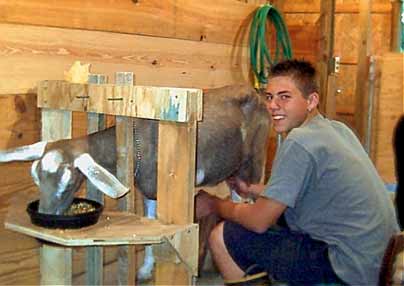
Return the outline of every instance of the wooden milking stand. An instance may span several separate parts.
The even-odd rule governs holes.
[[[89,248],[87,259],[87,284],[102,285],[102,246],[124,246],[123,251],[119,251],[118,284],[133,284],[136,264],[131,256],[135,252],[126,247],[142,244],[152,244],[161,245],[159,253],[171,249],[172,256],[160,255],[156,265],[155,285],[191,285],[193,276],[197,276],[198,236],[198,226],[193,223],[197,120],[202,120],[202,91],[197,89],[188,89],[106,84],[76,84],[63,81],[42,81],[38,87],[38,107],[42,108],[42,139],[48,141],[71,137],[72,124],[72,111],[82,111],[94,114],[111,114],[117,116],[116,124],[118,169],[117,174],[122,183],[131,188],[131,192],[124,198],[123,211],[103,212],[98,223],[92,226],[76,230],[48,229],[36,226],[31,223],[24,206],[10,208],[9,215],[5,222],[6,228],[43,240],[40,252],[41,284],[66,285],[72,284],[72,247],[85,246]],[[133,142],[132,117],[138,117],[159,120],[158,164],[157,183],[157,212],[158,220],[151,220],[134,214],[133,183]]]

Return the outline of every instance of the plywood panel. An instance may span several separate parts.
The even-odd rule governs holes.
[[[0,94],[25,93],[35,91],[36,85],[39,80],[63,79],[63,72],[69,69],[73,62],[77,60],[92,64],[91,72],[106,74],[112,80],[116,71],[134,71],[137,85],[189,87],[213,87],[238,82],[248,82],[248,48],[241,48],[228,45],[131,35],[111,33],[16,25],[0,24],[0,32],[2,36],[0,40],[1,55],[0,66]]]
[[[203,1],[183,0],[162,1],[158,0],[139,1],[123,0],[61,0],[57,1],[49,0],[13,0],[9,1],[0,1],[0,22],[28,24],[58,27],[93,30],[108,31],[182,39],[186,39],[194,41],[204,41],[231,44],[238,40],[238,33],[244,29],[251,18],[251,13],[256,9],[257,5],[231,0],[207,0]]]
[[[335,43],[334,54],[341,57],[341,62],[347,64],[357,64],[359,37],[359,19],[357,14],[337,14],[335,20]],[[390,40],[390,14],[373,14],[371,18],[372,33],[371,34],[371,55],[381,55],[389,50]]]
[[[38,267],[37,244],[35,240],[13,232],[4,230],[4,220],[10,204],[17,196],[24,196],[28,193],[34,195],[38,195],[37,190],[32,181],[30,174],[30,163],[14,163],[0,164],[0,176],[1,180],[0,189],[0,277],[0,285],[8,285],[12,284],[17,285],[28,284],[35,285],[38,283],[39,271]],[[39,140],[39,113],[36,107],[36,95],[32,94],[24,95],[4,95],[0,96],[0,104],[2,112],[0,112],[0,149],[9,148],[33,143]]]
[[[0,285],[29,285],[27,284],[37,285],[39,280],[38,258],[37,253],[38,249],[36,240],[27,237],[4,229],[4,225],[5,217],[12,202],[20,197],[28,196],[34,196],[39,195],[35,187],[29,174],[30,167],[30,163],[10,163],[0,165],[0,176],[1,180],[0,191],[0,266]]]
[[[344,64],[340,66],[340,72],[337,77],[336,84],[338,91],[336,95],[337,112],[353,115],[354,111],[354,92],[356,88],[355,76],[357,69],[356,65],[346,65]]]
[[[29,94],[21,95],[0,95],[0,105],[2,112],[0,112],[0,149],[4,149],[29,144],[35,142],[39,139],[39,125],[40,115],[38,110],[36,107],[36,94]]]
[[[0,263],[0,285],[38,285],[39,279],[38,258],[37,254],[38,248],[34,246],[34,248],[22,250],[10,251],[6,253],[2,253]],[[18,242],[19,245],[24,242],[24,238],[20,237],[14,237],[14,243]]]
[[[315,62],[318,55],[319,43],[319,14],[285,14],[284,17],[286,23],[290,34],[292,46],[294,57],[299,58],[303,58],[310,61]]]
[[[380,86],[380,91],[378,95],[376,115],[374,121],[376,131],[372,137],[374,159],[376,167],[382,177],[386,182],[391,183],[396,181],[394,169],[394,158],[392,146],[392,136],[395,125],[398,119],[404,112],[404,108],[403,104],[404,100],[404,55],[399,53],[388,53],[379,59],[381,69]]]

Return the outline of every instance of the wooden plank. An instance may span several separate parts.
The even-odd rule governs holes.
[[[41,283],[43,285],[60,285],[58,284],[67,285],[71,285],[72,279],[72,249],[51,245],[43,242],[40,249],[40,261]],[[41,136],[43,141],[53,141],[67,138],[71,138],[72,132],[72,115],[71,111],[56,110],[46,109],[42,109],[42,123]],[[25,212],[24,216],[28,216]]]
[[[37,98],[35,94],[27,94],[23,95],[6,95],[0,96],[0,102],[1,110],[6,112],[0,112],[0,149],[5,149],[30,144],[37,142],[40,137],[39,133],[40,127],[40,112],[36,107],[36,100]]]
[[[364,143],[365,138],[368,114],[368,88],[367,90],[368,75],[370,50],[371,42],[371,18],[370,7],[373,0],[360,0],[359,28],[358,61],[358,67],[356,77],[356,81],[357,83],[355,93],[355,126],[360,140]]]
[[[404,112],[404,55],[401,53],[388,53],[376,61],[379,62],[381,73],[379,83],[379,92],[376,101],[376,107],[374,119],[374,128],[372,139],[373,159],[376,167],[379,173],[385,182],[392,183],[396,182],[394,159],[394,155],[392,145],[392,137],[395,126],[399,118]]]
[[[357,14],[336,14],[335,21],[335,43],[334,54],[340,56],[341,60],[341,64],[352,65],[358,64],[358,54],[361,48],[360,33],[360,19]],[[381,55],[390,50],[391,24],[390,14],[371,14],[371,27],[372,33],[370,36],[371,41],[370,54],[375,55]]]
[[[320,15],[317,13],[314,14],[283,14],[284,19],[286,23],[290,35],[294,57],[299,58],[303,58],[309,61],[314,62],[318,61],[319,52],[319,34],[319,19]],[[273,51],[274,47],[271,48]]]
[[[104,285],[103,278],[103,263],[104,265],[103,257],[104,255],[103,248],[98,246],[93,246],[86,249],[86,281],[87,285]],[[102,130],[106,128],[106,114],[87,113],[87,133],[90,134]],[[86,198],[94,200],[104,205],[104,198],[103,193],[98,190],[91,182],[87,181],[86,184]],[[95,75],[89,76],[89,82],[95,84],[106,83],[106,77]]]
[[[292,1],[285,1],[283,8],[283,13],[320,13],[321,0],[296,0]],[[350,1],[340,0],[336,0],[336,13],[353,13],[358,14],[360,10],[359,2],[358,0]],[[389,1],[383,0],[374,0],[371,7],[373,13],[390,13],[391,7]]]
[[[133,172],[134,168],[133,161],[133,118],[130,117],[116,116],[116,130],[117,162],[117,177],[119,181],[130,188],[129,193],[125,195],[125,197],[119,199],[118,206],[119,210],[128,212],[135,213],[135,196]],[[131,285],[135,283],[136,273],[136,259],[135,248],[132,246],[125,245],[118,248],[118,285]]]
[[[68,246],[119,245],[134,244],[154,244],[164,242],[163,238],[171,236],[180,231],[185,231],[191,226],[173,224],[167,225],[155,220],[146,219],[133,214],[121,212],[106,212],[102,214],[97,224],[81,229],[49,229],[37,226],[32,224],[23,206],[21,209],[12,210],[7,217],[5,221],[5,228],[22,233],[27,235],[58,244]]]
[[[159,128],[157,186],[157,218],[164,223],[169,224],[189,224],[193,222],[194,210],[194,197],[196,154],[196,136],[197,128],[196,113],[191,113],[190,122],[186,123],[176,123],[160,121]],[[185,273],[172,276],[166,276],[165,266],[165,262],[156,261],[156,274],[155,281],[156,285],[174,285],[191,285],[192,275],[197,274],[190,270]],[[196,257],[194,264],[197,265],[197,261],[198,245],[190,244],[183,249],[183,253]],[[197,97],[191,97],[188,106],[196,112],[197,104]],[[175,267],[174,272],[180,271],[180,267]]]
[[[195,1],[191,0],[169,1],[150,0],[146,1],[114,0],[99,0],[95,2],[90,0],[61,0],[57,1],[47,0],[32,0],[28,1],[20,0],[0,1],[0,22],[7,23],[16,23],[90,30],[110,31],[115,32],[183,39],[195,41],[205,41],[217,43],[233,44],[240,40],[240,31],[247,30],[251,14],[258,6],[231,0],[214,1],[216,0]]]
[[[327,95],[325,109],[325,113],[327,117],[328,118],[332,119],[336,119],[336,77],[337,77],[335,73],[328,75],[327,86]]]
[[[321,1],[320,24],[320,48],[321,54],[320,59],[318,64],[319,80],[319,90],[321,98],[320,103],[320,111],[325,113],[327,116],[327,107],[330,94],[328,94],[329,90],[328,88],[329,86],[328,80],[330,75],[334,72],[333,67],[334,38],[334,24],[335,4],[335,0],[330,0],[326,1]]]
[[[165,223],[185,224],[193,222],[194,203],[193,199],[195,182],[196,134],[196,121],[185,124],[181,123],[176,123],[160,122],[159,129],[158,160],[158,180],[157,184],[158,188],[157,199],[158,203],[157,208],[157,215],[158,219]]]
[[[174,264],[171,262],[166,262],[157,262],[155,273],[156,278],[155,285],[196,285],[192,283],[192,277],[188,274],[188,270],[184,264]]]
[[[44,108],[42,111],[42,128],[41,133],[42,139],[40,140],[47,141],[55,141],[61,139],[67,139],[71,138],[71,132],[72,134],[71,125],[72,116],[71,111],[55,110],[48,109]]]
[[[400,52],[401,52],[401,44],[403,36],[402,37],[402,32],[403,32],[401,27],[402,23],[402,12],[403,0],[392,0],[391,3],[392,3],[391,20],[391,51]]]
[[[38,265],[39,265],[38,258],[38,245],[29,249],[18,249],[20,245],[25,245],[25,241],[30,240],[34,241],[33,239],[17,234],[13,237],[7,236],[7,239],[14,244],[12,251],[8,251],[6,252],[2,251],[0,263],[0,285],[37,285],[40,280],[40,275]],[[6,233],[2,230],[1,234],[2,236]]]
[[[40,263],[41,273],[41,285],[72,285],[72,249],[48,244],[42,244],[40,251],[41,259]]]
[[[4,112],[0,112],[0,148],[3,149],[35,143],[40,139],[40,111],[36,107],[36,95],[32,94],[25,95],[8,95],[0,96],[0,105]],[[40,275],[38,265],[38,242],[32,238],[4,229],[3,223],[0,232],[0,285],[6,285],[38,284]],[[0,165],[0,177],[1,179],[0,192],[2,198],[0,204],[0,221],[4,222],[5,216],[9,208],[11,208],[15,199],[21,196],[26,197],[30,194],[34,197],[40,197],[37,188],[34,184],[30,175],[30,169],[31,163],[27,162],[14,162]]]
[[[0,46],[5,47],[0,65],[0,94],[36,93],[37,82],[43,80],[60,80],[64,78],[63,72],[67,70],[76,59],[92,64],[92,72],[106,74],[109,78],[113,78],[115,72],[120,70],[133,71],[136,75],[136,81],[137,85],[158,86],[195,87],[201,88],[216,87],[237,82],[248,82],[249,63],[248,58],[248,49],[235,46],[150,37],[102,32],[83,31],[29,26],[0,24]],[[103,45],[94,45],[95,41]]]
[[[196,126],[196,122],[185,124],[178,123],[172,124],[165,122],[160,122],[159,129],[158,164],[158,189],[157,198],[158,202],[157,211],[157,215],[158,219],[165,223],[187,224],[193,221],[193,196],[195,169],[195,160]]]
[[[38,107],[45,108],[61,109],[75,111],[86,111],[116,115],[125,116],[172,121],[185,122],[189,120],[190,112],[187,104],[191,97],[196,97],[199,103],[202,97],[202,90],[198,89],[173,88],[169,87],[155,87],[103,84],[78,84],[61,81],[43,81],[39,83],[38,92]],[[198,112],[198,119],[202,119],[202,111],[200,107],[196,112]]]
[[[64,78],[63,71],[67,71],[74,61],[79,60],[84,63],[92,63],[92,72],[105,74],[112,79],[115,71],[133,71],[136,75],[136,83],[140,85],[208,88],[224,86],[229,84],[250,82],[249,73],[249,48],[235,45],[218,44],[171,39],[103,32],[6,24],[0,24],[0,44],[3,56],[0,62],[0,94],[14,94],[32,92],[36,92],[37,82],[43,80],[60,80]],[[295,55],[310,60],[314,60],[318,50],[317,29],[316,22],[319,15],[286,15],[286,20],[291,37]],[[243,33],[245,38],[248,34],[248,28]],[[97,46],[93,43],[103,43]]]

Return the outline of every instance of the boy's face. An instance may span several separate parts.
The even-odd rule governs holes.
[[[271,115],[273,121],[273,125],[276,132],[281,133],[285,132],[287,133],[293,129],[293,128],[301,126],[306,120],[311,110],[312,110],[317,106],[312,104],[312,95],[310,95],[308,99],[304,98],[302,94],[290,76],[277,76],[269,79],[266,91],[266,97],[267,99],[266,104],[267,108]]]

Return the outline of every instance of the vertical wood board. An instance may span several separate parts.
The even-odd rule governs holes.
[[[377,104],[376,117],[374,118],[375,132],[374,132],[372,145],[374,149],[374,159],[376,167],[385,182],[392,183],[396,182],[395,174],[394,157],[392,142],[393,132],[398,119],[404,112],[404,55],[400,53],[388,53],[378,59],[381,67],[380,86],[380,90],[377,99]]]

